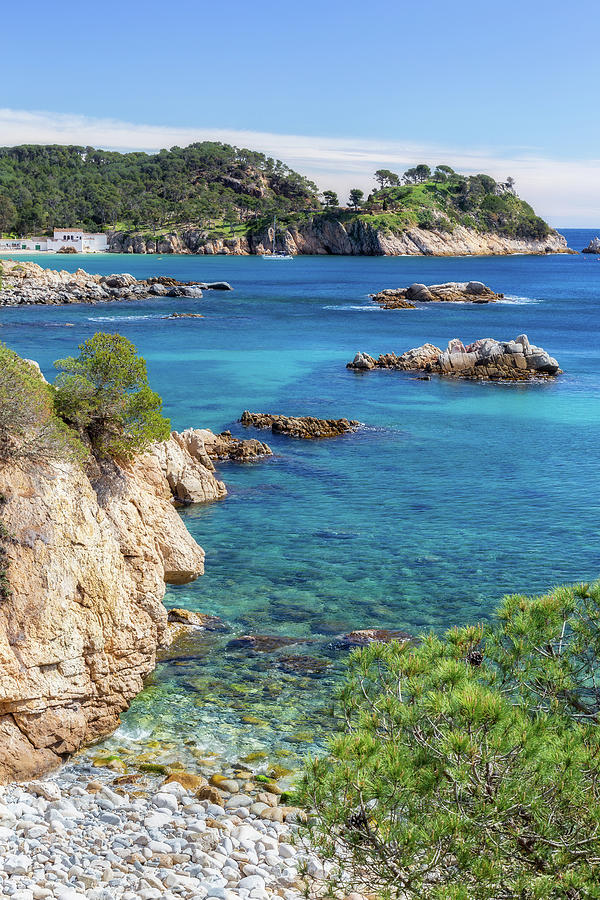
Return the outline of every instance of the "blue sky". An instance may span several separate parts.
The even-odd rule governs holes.
[[[555,0],[485,4],[469,0],[420,2],[305,0],[301,4],[229,2],[113,2],[79,4],[58,15],[56,5],[33,1],[26,5],[6,4],[2,14],[0,144],[12,144],[28,140],[94,143],[126,149],[151,149],[213,136],[271,152],[316,178],[321,187],[369,186],[371,172],[381,163],[397,170],[418,161],[446,162],[466,170],[485,169],[498,176],[515,175],[521,193],[557,224],[600,224],[600,124],[595,97],[599,80],[598,47],[600,19],[597,3],[583,0],[570,7]]]

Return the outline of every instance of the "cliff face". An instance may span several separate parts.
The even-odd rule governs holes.
[[[451,233],[415,227],[400,233],[387,232],[360,221],[345,223],[330,217],[315,217],[302,226],[292,226],[280,236],[280,248],[292,254],[332,255],[429,255],[440,256],[473,255],[541,254],[549,252],[569,252],[566,238],[552,230],[546,238],[534,239],[506,237],[498,232],[483,233],[457,225]],[[109,249],[114,252],[135,253],[163,253],[244,255],[261,254],[270,250],[272,229],[245,237],[221,239],[208,239],[200,230],[191,228],[177,233],[168,234],[157,240],[118,232],[109,234]]]
[[[0,468],[0,492],[5,498],[1,516],[11,538],[7,543],[8,573],[12,594],[0,604],[0,782],[33,777],[58,765],[67,755],[111,732],[118,725],[119,715],[140,690],[145,676],[154,668],[157,646],[167,641],[167,614],[162,602],[166,583],[185,583],[203,574],[204,553],[187,531],[172,502],[173,495],[186,492],[190,500],[214,500],[225,496],[225,486],[176,435],[127,467],[104,463],[89,477],[74,464],[10,466]]]

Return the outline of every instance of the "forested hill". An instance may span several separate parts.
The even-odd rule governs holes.
[[[157,227],[169,222],[193,222],[200,225],[210,225],[216,221],[238,223],[264,215],[318,208],[317,189],[314,184],[282,163],[260,153],[214,142],[203,142],[150,155],[142,152],[123,153],[98,150],[91,147],[48,145],[25,145],[0,149],[0,231],[24,234],[60,226],[81,226],[93,231],[106,227]]]
[[[166,234],[180,235],[189,252],[201,252],[209,241],[240,241],[238,252],[262,252],[274,214],[278,217],[278,241],[291,240],[290,252],[413,252],[406,244],[416,232],[420,252],[442,252],[428,247],[430,237],[436,235],[445,243],[444,252],[468,252],[452,246],[467,232],[477,243],[483,234],[511,240],[541,241],[554,233],[516,193],[512,179],[499,183],[486,174],[464,175],[443,164],[433,171],[424,163],[399,174],[383,168],[374,173],[375,185],[367,197],[358,187],[351,190],[348,205],[330,189],[319,194],[316,185],[281,162],[261,153],[216,142],[202,142],[149,154],[141,152],[121,153],[76,146],[34,145],[0,148],[0,233],[22,235],[51,231],[55,227],[82,227],[90,231],[109,230],[118,235],[139,235],[149,251]],[[313,235],[301,251],[291,232]],[[386,242],[389,235],[403,239],[395,250]],[[323,235],[333,229],[341,239],[328,242]],[[121,247],[122,238],[116,238],[115,248]]]

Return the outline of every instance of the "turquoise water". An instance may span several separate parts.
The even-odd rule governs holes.
[[[366,424],[356,434],[313,444],[255,432],[272,446],[276,456],[261,463],[220,467],[230,493],[224,502],[184,510],[184,521],[207,552],[206,575],[192,585],[169,589],[167,603],[220,615],[231,626],[231,635],[195,636],[163,660],[109,744],[202,766],[210,751],[234,760],[256,750],[284,763],[319,745],[331,727],[331,695],[344,657],[328,647],[333,635],[353,628],[380,626],[416,631],[476,620],[489,614],[505,592],[540,592],[559,582],[598,577],[599,500],[597,486],[600,444],[600,264],[595,256],[475,258],[388,258],[300,257],[289,263],[268,263],[258,258],[105,256],[58,258],[34,257],[45,265],[102,272],[128,271],[139,277],[162,273],[185,279],[231,281],[234,293],[206,293],[203,300],[158,300],[121,304],[1,310],[1,339],[52,373],[51,361],[69,353],[94,330],[117,330],[133,340],[148,361],[152,385],[162,394],[174,427],[199,426],[243,432],[236,422],[243,409],[357,419]],[[353,374],[344,367],[358,349],[373,353],[404,350],[428,341],[444,346],[450,338],[511,338],[522,332],[557,358],[566,373],[552,384],[510,385],[413,379],[400,373]],[[480,279],[508,296],[504,303],[482,306],[436,304],[419,310],[381,311],[367,298],[370,291],[412,283]],[[305,641],[268,655],[226,649],[231,636],[249,632],[294,636]],[[282,656],[317,657],[327,668],[307,675],[294,673]],[[161,320],[172,309],[203,312],[205,319]],[[580,250],[596,232],[568,232],[570,245]]]

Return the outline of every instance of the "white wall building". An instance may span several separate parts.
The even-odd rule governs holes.
[[[66,229],[54,229],[53,237],[32,237],[20,239],[0,239],[0,251],[38,251],[57,252],[63,248],[70,247],[80,253],[106,252],[108,248],[107,236],[103,233],[87,233],[79,229]]]

